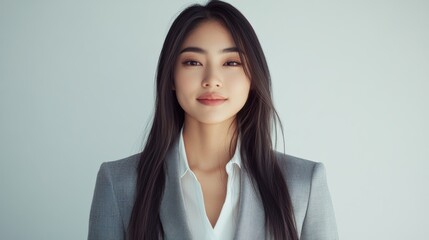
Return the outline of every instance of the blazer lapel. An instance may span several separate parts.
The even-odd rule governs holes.
[[[240,240],[257,239],[266,239],[265,232],[265,216],[262,201],[259,194],[259,191],[255,191],[253,186],[249,175],[244,168],[242,168],[241,175],[240,202],[239,203],[238,218],[237,227],[234,239]]]
[[[166,183],[160,209],[160,216],[163,227],[165,239],[191,239],[190,231],[187,222],[185,208],[181,188],[178,160],[179,160],[178,141],[174,145],[167,155],[166,160]]]

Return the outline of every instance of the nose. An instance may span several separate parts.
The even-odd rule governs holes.
[[[219,88],[223,86],[221,79],[218,73],[215,69],[211,68],[208,68],[202,82],[202,86],[203,88],[207,88],[212,87]]]

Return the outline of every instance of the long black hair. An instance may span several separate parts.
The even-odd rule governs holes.
[[[159,212],[165,184],[165,158],[168,150],[179,136],[180,130],[184,122],[184,112],[177,100],[175,93],[172,89],[174,82],[174,68],[182,43],[192,29],[203,21],[212,20],[219,21],[229,30],[238,48],[244,50],[239,56],[246,61],[245,71],[251,80],[251,87],[247,101],[236,117],[237,131],[240,138],[241,156],[244,169],[249,172],[255,190],[259,192],[262,200],[265,213],[265,224],[271,236],[278,240],[298,240],[292,205],[286,183],[276,159],[273,148],[271,134],[276,125],[276,120],[280,121],[273,105],[271,90],[271,80],[266,60],[260,44],[252,27],[245,17],[235,8],[227,3],[219,1],[211,1],[204,5],[192,5],[180,13],[171,26],[164,42],[159,59],[156,80],[156,98],[154,118],[137,169],[136,197],[127,231],[128,240],[158,239],[163,237],[163,230]]]

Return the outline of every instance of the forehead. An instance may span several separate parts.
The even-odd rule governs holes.
[[[198,24],[187,36],[182,44],[182,48],[189,47],[189,46],[198,47],[209,49],[220,49],[230,47],[235,47],[235,43],[229,30],[222,24],[218,21],[214,20],[209,20]]]

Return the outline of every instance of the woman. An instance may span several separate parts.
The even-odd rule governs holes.
[[[336,224],[323,165],[276,152],[272,148],[271,134],[277,115],[272,103],[270,77],[266,61],[258,40],[250,24],[240,12],[229,4],[218,1],[210,1],[206,6],[194,5],[184,10],[173,23],[164,42],[158,65],[156,88],[156,108],[151,130],[142,153],[118,161],[103,163],[98,174],[90,216],[88,239],[240,239],[269,239],[306,240],[310,239],[327,240],[337,239]]]

